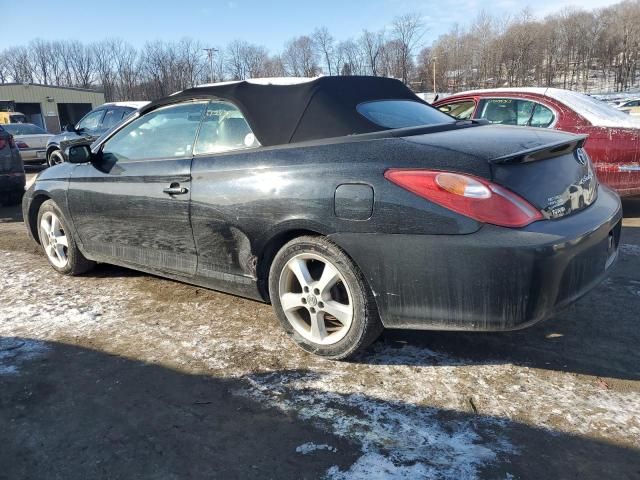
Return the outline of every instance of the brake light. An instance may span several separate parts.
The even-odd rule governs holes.
[[[483,223],[515,228],[524,226],[544,218],[540,212],[522,197],[498,185],[484,179],[464,174],[449,172],[426,170],[389,169],[385,173],[385,178],[405,189],[419,196],[458,213]]]
[[[28,149],[29,147],[25,142],[21,141],[17,141],[16,144],[19,149]]]

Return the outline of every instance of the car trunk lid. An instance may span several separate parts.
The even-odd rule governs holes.
[[[35,134],[31,135],[15,135],[14,138],[16,141],[20,141],[25,143],[30,149],[43,149],[47,146],[47,141],[53,136],[50,134]]]
[[[508,188],[528,201],[541,211],[546,218],[553,219],[572,214],[587,207],[597,198],[597,179],[594,173],[592,164],[583,146],[587,136],[574,136],[574,138],[488,160],[491,165],[493,181]]]
[[[586,137],[546,129],[489,125],[482,125],[466,129],[464,133],[455,130],[403,137],[408,141],[459,153],[465,156],[472,155],[490,166],[486,178],[516,193],[535,207],[548,219],[560,218],[582,210],[594,202],[597,194],[597,180],[589,157],[582,148]],[[450,170],[465,172],[462,162],[459,169],[452,163]]]

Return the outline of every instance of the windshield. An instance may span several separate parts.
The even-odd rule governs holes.
[[[454,123],[454,119],[432,107],[421,102],[409,100],[378,100],[362,103],[357,106],[357,111],[366,118],[372,122],[382,127],[391,129],[398,128],[413,127],[427,125]]]
[[[4,125],[4,128],[13,135],[25,135],[44,134],[48,134],[45,130],[40,127],[33,124],[21,123],[10,124]]]

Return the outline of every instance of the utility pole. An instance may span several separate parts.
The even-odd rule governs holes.
[[[433,57],[432,61],[433,63],[433,88],[434,96],[436,93],[436,63],[437,57]]]
[[[213,56],[215,52],[218,52],[218,49],[214,48],[205,48],[204,51],[206,51],[209,59],[210,75],[210,83],[214,83],[214,79],[213,60]]]

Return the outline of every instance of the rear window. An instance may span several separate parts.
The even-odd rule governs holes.
[[[398,128],[413,127],[425,125],[443,124],[456,122],[452,118],[434,108],[420,102],[409,100],[379,100],[361,103],[357,107],[357,111],[370,121],[382,127],[391,129]]]
[[[13,123],[26,123],[27,121],[27,119],[25,115],[21,114],[11,114],[10,117],[10,122]]]
[[[44,134],[48,133],[45,130],[33,124],[18,123],[14,124],[8,124],[4,127],[7,131],[14,135],[25,135]]]

